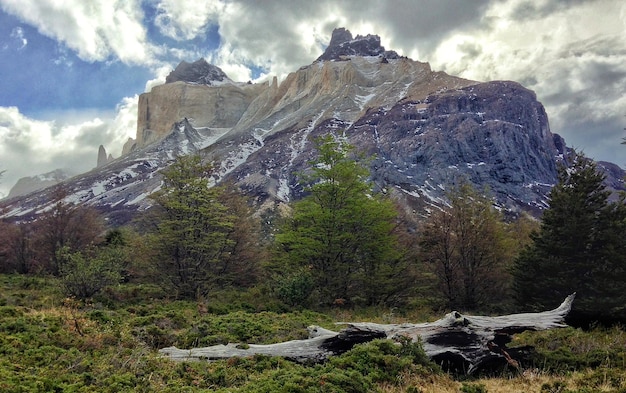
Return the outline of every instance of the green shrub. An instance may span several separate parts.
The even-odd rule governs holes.
[[[460,389],[460,392],[465,393],[487,393],[487,389],[485,385],[484,384],[474,383],[463,383]]]
[[[59,270],[62,284],[68,296],[72,296],[82,300],[90,298],[106,287],[120,282],[122,278],[121,273],[123,262],[121,249],[111,248],[105,248],[101,249],[92,256],[88,256],[80,252],[70,252],[68,248],[63,248],[58,253],[58,258],[60,262],[60,266]]]
[[[622,370],[604,367],[600,367],[591,371],[584,379],[579,382],[580,388],[587,389],[596,390],[603,386],[607,386],[613,389],[617,389],[622,388],[626,391],[626,373]]]
[[[540,393],[563,393],[570,392],[566,390],[567,386],[566,384],[560,381],[555,381],[557,382],[549,383],[544,383],[541,387]]]
[[[413,343],[409,340],[405,340],[399,344],[390,340],[380,339],[368,343],[355,346],[354,348],[341,356],[332,358],[328,361],[329,365],[341,369],[345,369],[358,371],[361,375],[366,375],[374,382],[384,382],[395,383],[402,372],[409,370],[415,370],[417,366],[426,368],[431,372],[439,372],[439,367],[430,361],[423,351],[420,343]]]
[[[307,305],[307,300],[310,296],[314,288],[314,281],[311,272],[305,269],[301,269],[285,276],[279,276],[274,279],[276,296],[284,302],[292,306],[303,305]]]
[[[547,371],[557,371],[557,372],[578,370],[603,366],[619,368],[626,371],[626,331],[616,328],[606,329],[598,328],[588,331],[570,328],[554,329],[541,332],[527,332],[516,336],[516,343],[525,344],[534,346],[536,351],[533,357],[534,366]]]

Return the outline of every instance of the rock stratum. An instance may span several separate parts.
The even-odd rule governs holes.
[[[301,197],[302,187],[297,174],[306,170],[315,153],[312,138],[329,132],[346,139],[359,151],[371,156],[371,175],[377,188],[390,193],[411,210],[424,212],[445,202],[445,192],[460,181],[468,181],[480,188],[489,187],[496,204],[509,211],[529,211],[537,215],[548,205],[547,194],[556,181],[557,166],[569,152],[564,140],[551,132],[546,111],[533,92],[512,81],[477,82],[434,71],[429,64],[400,56],[380,46],[380,38],[372,35],[353,37],[346,29],[336,29],[329,45],[318,59],[290,74],[279,84],[278,79],[258,84],[232,82],[221,70],[202,61],[180,64],[170,75],[169,82],[139,96],[137,139],[127,142],[123,156],[65,183],[72,201],[97,206],[115,223],[124,223],[137,211],[150,207],[149,194],[160,186],[159,170],[168,166],[177,155],[198,153],[215,164],[215,181],[232,181],[254,198],[258,206],[274,206]],[[5,202],[6,216],[21,217],[33,215],[49,203],[49,192],[43,191]],[[607,185],[614,190],[624,189],[623,170],[614,164],[599,163],[607,174]]]

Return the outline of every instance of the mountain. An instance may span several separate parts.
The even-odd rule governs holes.
[[[183,61],[166,77],[166,83],[173,83],[179,81],[192,84],[210,85],[214,85],[226,82],[232,82],[222,70],[218,67],[210,64],[204,59],[200,59],[193,63],[190,63]]]
[[[70,178],[72,175],[62,169],[55,169],[53,171],[38,175],[20,178],[10,190],[7,198],[13,198],[25,195],[38,190],[41,190],[59,183]]]
[[[370,57],[375,56],[380,56],[384,59],[398,59],[400,56],[394,51],[387,51],[381,45],[379,36],[375,35],[370,35],[364,36],[358,35],[355,39],[350,32],[344,28],[339,28],[334,30],[329,45],[323,54],[317,58],[315,62],[326,61],[346,60],[351,56],[366,56]]]
[[[64,183],[72,201],[96,206],[115,224],[126,222],[139,210],[148,209],[151,203],[147,196],[160,187],[159,170],[170,164],[177,155],[198,153],[215,164],[217,182],[228,181],[238,185],[255,200],[257,206],[267,209],[302,196],[302,188],[297,174],[306,170],[315,153],[312,138],[330,132],[346,140],[372,159],[370,164],[373,181],[378,189],[393,195],[409,209],[421,213],[445,202],[445,191],[459,181],[470,181],[480,189],[487,186],[499,206],[511,212],[523,210],[537,214],[547,206],[547,194],[556,180],[557,167],[569,150],[562,138],[551,132],[545,110],[533,92],[512,81],[477,82],[433,71],[428,64],[400,56],[380,46],[380,37],[372,35],[354,37],[346,29],[336,29],[326,50],[317,60],[290,74],[280,83],[275,79],[261,84],[236,83],[225,77],[213,84],[224,73],[203,61],[179,64],[169,82],[141,95],[139,99],[137,138],[127,143],[124,156]],[[50,200],[49,190],[5,202],[7,215],[17,217],[36,215]],[[606,169],[611,189],[624,189],[623,169],[606,162],[599,167]]]
[[[140,95],[138,105],[138,123],[136,140],[124,147],[123,154],[161,140],[171,132],[173,123],[185,118],[189,119],[196,127],[204,127],[228,129],[234,127],[245,112],[250,103],[254,100],[267,88],[267,84],[252,84],[232,82],[221,69],[207,63],[203,58],[193,63],[181,62],[167,78],[165,84],[153,87],[151,92]]]

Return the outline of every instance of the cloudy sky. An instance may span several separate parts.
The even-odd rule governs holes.
[[[6,194],[18,178],[64,168],[80,173],[95,166],[99,144],[118,157],[123,143],[135,133],[137,95],[164,81],[164,77],[182,60],[193,61],[201,57],[220,67],[236,81],[259,81],[270,76],[283,77],[321,55],[334,27],[346,27],[354,34],[379,34],[383,45],[415,60],[428,61],[433,69],[476,80],[515,80],[535,91],[549,114],[552,131],[561,134],[569,144],[591,157],[626,166],[626,146],[619,144],[626,133],[626,5],[623,0],[343,0],[63,0],[0,0],[0,169],[6,170],[0,182],[0,193]]]

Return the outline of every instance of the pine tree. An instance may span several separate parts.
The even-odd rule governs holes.
[[[569,167],[561,166],[558,172],[558,182],[550,192],[550,206],[544,213],[539,232],[532,234],[532,243],[520,253],[515,262],[514,275],[514,287],[516,299],[520,307],[533,310],[544,309],[557,305],[566,296],[574,292],[579,293],[574,308],[574,315],[586,319],[601,319],[615,317],[621,312],[615,302],[621,302],[623,311],[625,297],[626,283],[624,279],[625,255],[625,208],[623,199],[615,203],[609,203],[609,193],[603,184],[605,176],[599,172],[594,162],[576,152]]]
[[[312,165],[311,173],[304,177],[309,195],[293,204],[293,215],[275,237],[280,250],[280,254],[287,262],[290,270],[308,269],[313,277],[314,287],[322,303],[331,304],[334,300],[372,304],[388,300],[398,290],[397,285],[401,277],[406,277],[406,269],[402,266],[401,255],[397,246],[397,239],[393,236],[394,220],[397,214],[392,203],[381,195],[372,193],[372,186],[366,179],[369,171],[351,157],[352,147],[336,140],[330,135],[316,140],[319,157]],[[304,279],[299,275],[298,280]]]

